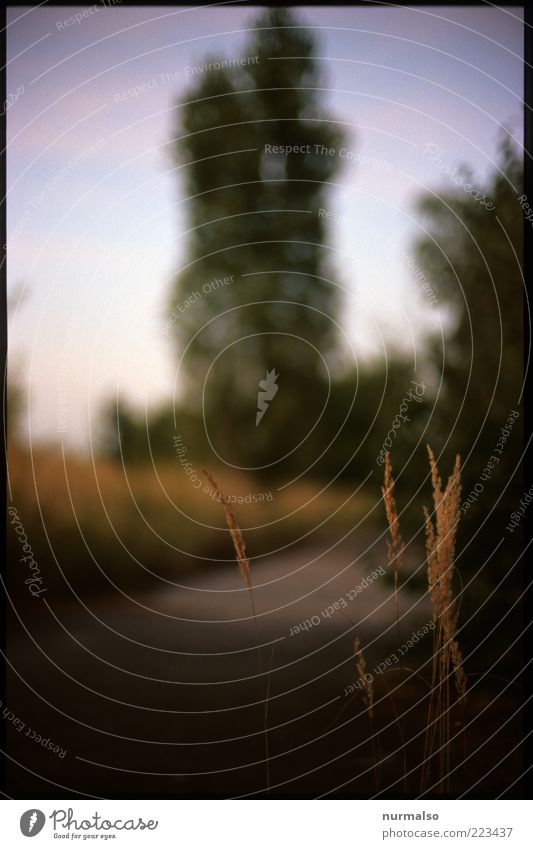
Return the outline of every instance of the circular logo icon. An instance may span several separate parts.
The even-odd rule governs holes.
[[[45,824],[46,818],[43,812],[37,809],[30,809],[23,813],[20,819],[20,828],[23,835],[28,837],[32,837],[36,835],[41,831]]]

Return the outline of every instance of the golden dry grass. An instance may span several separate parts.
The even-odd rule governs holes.
[[[390,533],[390,538],[387,542],[388,561],[393,570],[395,589],[397,589],[398,577],[400,571],[404,546],[399,528],[399,522],[394,494],[395,483],[392,474],[392,470],[389,452],[386,452],[384,483],[382,487],[382,493],[384,501],[387,520]]]
[[[204,474],[216,493],[219,501],[223,505],[226,521],[231,537],[239,570],[249,594],[256,633],[259,675],[262,675],[263,668],[260,637],[250,571],[250,564],[243,535],[227,496],[221,489],[210,473],[203,469]],[[270,691],[271,669],[274,648],[272,648],[270,664],[266,674],[266,692],[264,702],[263,718],[264,724],[265,756],[266,790],[268,796],[270,796],[270,765],[269,742],[268,714]]]
[[[220,550],[221,505],[213,488],[207,481],[199,488],[194,488],[174,457],[158,462],[155,467],[145,464],[123,466],[104,457],[84,458],[71,453],[63,457],[57,446],[38,447],[31,456],[26,447],[11,439],[8,450],[8,467],[13,501],[41,557],[56,569],[50,545],[71,574],[75,573],[90,587],[97,571],[89,551],[105,566],[110,576],[120,577],[121,585],[151,580],[155,574],[174,581],[180,569],[198,568],[205,564],[204,557],[218,557]],[[256,555],[301,538],[321,525],[325,534],[348,532],[353,527],[354,515],[364,515],[370,502],[368,494],[352,496],[352,489],[339,486],[323,491],[319,483],[299,483],[280,491],[267,481],[232,471],[214,469],[220,491],[230,494],[232,507],[236,510]],[[271,493],[273,499],[239,503],[248,493]]]
[[[227,524],[230,531],[239,570],[247,588],[251,591],[250,563],[246,551],[246,545],[235,515],[228,501],[228,497],[223,493],[212,476],[204,469],[203,471],[206,477],[214,489],[220,501],[223,505]]]
[[[437,625],[439,663],[441,679],[447,677],[449,668],[454,670],[456,687],[461,701],[466,695],[466,685],[461,652],[456,636],[459,610],[453,587],[456,537],[460,516],[460,457],[456,457],[455,466],[444,491],[432,449],[428,446],[434,501],[434,520],[424,507],[426,539],[426,552],[428,568],[428,583],[434,618]]]
[[[390,539],[387,542],[387,551],[389,566],[393,570],[396,623],[398,642],[400,641],[398,580],[403,558],[404,546],[400,532],[398,516],[394,494],[395,483],[392,474],[390,455],[387,450],[385,462],[384,483],[382,487],[382,492],[390,535]]]
[[[424,507],[425,542],[429,593],[435,625],[432,652],[432,669],[425,736],[424,756],[421,772],[421,790],[428,788],[432,766],[436,765],[438,780],[441,790],[447,789],[450,770],[451,711],[457,704],[462,705],[466,697],[466,681],[461,650],[457,638],[459,607],[454,589],[456,536],[460,517],[461,475],[460,457],[456,457],[454,468],[444,490],[433,451],[428,444],[428,451],[434,507],[432,514]],[[395,485],[389,454],[387,453],[382,491],[390,537],[387,541],[388,561],[394,573],[397,622],[398,618],[398,603],[397,598],[398,578],[404,547],[400,531],[398,514],[394,494]],[[453,677],[458,697],[454,700],[450,691],[450,681]],[[357,661],[361,667],[363,660]]]
[[[369,718],[373,720],[373,714],[374,692],[372,675],[367,677],[366,672],[366,662],[360,644],[359,638],[356,638],[354,644],[354,651],[356,659],[356,666],[359,682],[361,683],[363,695],[363,700],[368,712]]]
[[[444,490],[432,448],[428,445],[434,508],[432,516],[424,506],[428,584],[436,628],[434,632],[432,674],[421,785],[423,790],[429,785],[432,762],[438,760],[438,780],[441,791],[449,790],[450,758],[450,744],[452,717],[452,709],[457,701],[461,705],[466,697],[466,679],[463,668],[462,653],[456,636],[459,611],[454,589],[456,536],[460,517],[461,477],[460,458],[456,457],[454,467]],[[454,700],[450,691],[450,680],[453,675],[458,697]]]

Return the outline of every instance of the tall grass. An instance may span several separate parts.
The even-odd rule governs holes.
[[[455,573],[455,544],[460,515],[461,473],[459,456],[456,457],[455,465],[444,490],[432,449],[428,445],[434,508],[432,516],[424,506],[428,579],[429,592],[436,626],[434,631],[430,698],[429,703],[421,784],[422,791],[429,783],[432,762],[435,758],[435,748],[438,752],[438,779],[441,791],[449,790],[451,709],[455,700],[463,704],[466,697],[466,681],[461,650],[456,637],[459,609],[453,586]],[[451,690],[451,679],[454,678],[458,698],[453,701]]]
[[[224,508],[226,523],[230,532],[237,564],[245,585],[249,593],[256,634],[259,672],[260,677],[263,672],[260,637],[251,579],[250,564],[243,535],[228,498],[211,475],[203,468],[204,474],[216,493],[218,499]],[[271,655],[270,667],[267,671],[266,695],[264,701],[264,712],[263,716],[264,726],[265,754],[266,784],[267,795],[270,795],[270,766],[268,720],[268,713],[270,693],[270,678],[272,659]]]
[[[390,538],[387,542],[387,552],[389,565],[393,571],[394,585],[395,608],[398,642],[400,638],[399,619],[398,582],[399,573],[402,563],[402,555],[404,550],[404,546],[399,528],[399,521],[394,494],[395,483],[393,478],[389,451],[387,452],[385,464],[384,483],[382,487],[382,492],[390,534]]]
[[[422,793],[427,790],[433,778],[442,793],[449,791],[449,777],[451,769],[450,746],[453,708],[463,708],[466,698],[466,678],[463,668],[463,659],[457,636],[459,608],[454,589],[456,539],[460,516],[461,476],[460,457],[456,457],[454,468],[444,489],[432,449],[428,445],[428,450],[433,498],[433,513],[423,506],[428,586],[434,624],[427,718],[423,729],[424,749],[421,766],[420,787]],[[395,483],[393,478],[390,457],[387,452],[382,492],[390,537],[387,541],[387,559],[393,571],[397,634],[399,629],[398,579],[405,547],[401,537],[399,519],[394,495]],[[366,664],[357,638],[354,645],[357,672],[362,683],[363,699],[372,729],[374,718],[374,690],[371,676],[366,676]],[[394,711],[404,754],[404,785],[406,788],[406,747],[399,716],[393,703]],[[392,700],[392,694],[387,690],[387,695]],[[454,683],[456,694],[451,693]]]
[[[219,501],[223,504],[227,525],[230,532],[235,552],[237,564],[245,585],[249,591],[255,620],[257,621],[251,581],[249,560],[247,555],[245,542],[242,533],[230,504],[228,498],[221,490],[212,476],[204,469],[203,472],[213,488]]]
[[[217,527],[221,506],[211,484],[195,488],[172,455],[155,463],[124,465],[101,457],[85,458],[73,453],[64,454],[55,446],[38,446],[30,453],[26,446],[11,439],[8,446],[9,495],[19,512],[50,590],[70,598],[70,592],[65,577],[80,591],[99,594],[114,593],[113,582],[126,592],[175,582],[190,571],[210,568],[206,565],[220,554],[220,532]],[[314,540],[317,527],[324,529],[324,534],[345,534],[353,527],[354,515],[363,516],[370,505],[370,497],[366,492],[352,496],[352,488],[340,486],[324,493],[319,483],[301,481],[282,491],[272,489],[273,499],[235,505],[236,499],[258,491],[270,491],[271,483],[244,473],[224,469],[224,478],[219,482],[252,531],[247,542],[254,547],[254,555],[261,556],[296,540]],[[10,533],[7,539],[10,555],[17,561],[18,540]]]
[[[393,476],[390,455],[387,450],[385,461],[384,482],[382,488],[382,493],[390,535],[390,539],[387,540],[387,555],[389,566],[393,573],[396,626],[396,633],[399,647],[401,645],[400,634],[400,620],[398,586],[398,581],[402,563],[402,556],[404,552],[404,545],[400,531],[399,521],[394,494],[395,482]],[[389,694],[397,720],[397,725],[401,743],[404,772],[404,788],[407,792],[407,757],[403,725],[397,713],[393,697]],[[400,657],[399,668],[399,674],[402,675],[402,661]]]
[[[381,752],[379,746],[379,736],[374,734],[374,711],[373,707],[374,703],[374,688],[372,676],[367,676],[366,671],[366,662],[360,644],[359,638],[357,636],[354,642],[354,652],[356,659],[356,668],[358,676],[358,681],[361,682],[363,703],[366,705],[372,748],[376,789],[379,789]],[[378,751],[376,753],[376,742]]]

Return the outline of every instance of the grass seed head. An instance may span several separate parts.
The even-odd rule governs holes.
[[[226,521],[231,537],[238,567],[247,588],[251,589],[250,563],[247,555],[245,542],[240,528],[228,499],[212,476],[204,469],[203,472],[213,488],[224,507]]]

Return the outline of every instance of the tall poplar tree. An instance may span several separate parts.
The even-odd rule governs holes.
[[[304,440],[312,456],[321,426],[315,432],[315,441],[305,440],[328,398],[330,361],[338,346],[339,290],[331,281],[330,250],[326,245],[324,209],[330,185],[341,163],[338,154],[344,140],[324,102],[313,36],[290,11],[270,8],[256,19],[240,57],[209,56],[177,109],[176,157],[186,194],[187,233],[184,262],[173,287],[167,331],[174,336],[180,361],[179,383],[185,408],[205,425],[214,449],[230,462],[245,466],[273,464]],[[263,416],[257,417],[259,381],[276,380],[278,389]]]

